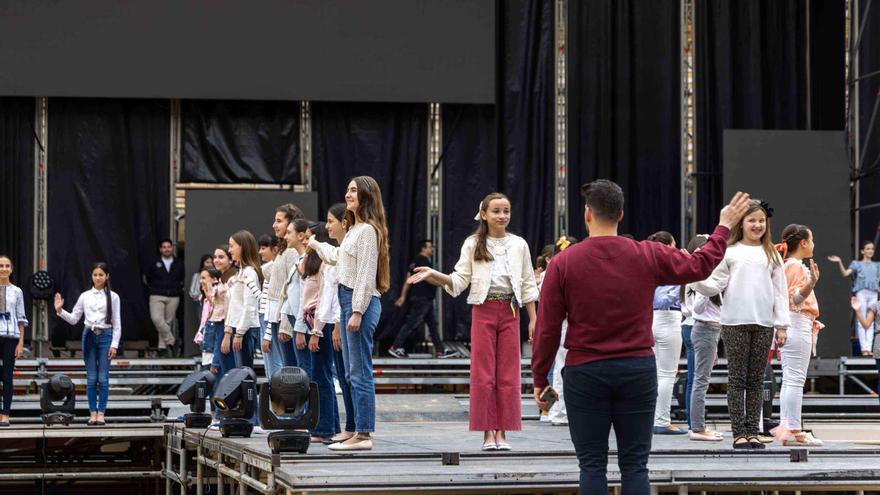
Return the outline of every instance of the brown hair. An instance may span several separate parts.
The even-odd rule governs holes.
[[[487,247],[488,227],[488,222],[484,219],[480,218],[478,227],[472,235],[476,237],[476,244],[474,252],[474,261],[491,261],[494,259]],[[480,204],[480,213],[486,213],[492,200],[507,200],[509,203],[509,198],[503,194],[498,192],[494,192],[487,195]]]
[[[764,203],[760,200],[752,198],[749,202],[749,208],[737,224],[731,231],[728,241],[728,245],[734,245],[742,240],[744,235],[743,226],[746,217],[755,212],[760,210],[765,214],[766,218],[765,231],[760,240],[769,264],[782,265],[782,259],[776,250],[771,237],[771,227],[770,214],[765,208],[766,203]]]
[[[385,293],[390,287],[390,246],[385,211],[382,198],[381,190],[377,182],[371,176],[359,176],[352,179],[357,188],[358,206],[356,217],[373,227],[376,233],[379,253],[376,276],[376,288],[379,293]]]
[[[781,235],[781,243],[777,244],[776,247],[783,259],[787,259],[789,255],[796,251],[801,241],[805,240],[809,240],[811,231],[807,226],[799,224],[791,224],[786,226]]]
[[[241,263],[240,270],[248,266],[252,267],[256,271],[259,281],[259,286],[262,286],[264,278],[261,267],[256,239],[248,230],[240,230],[230,237],[241,247]]]
[[[282,213],[289,224],[295,220],[300,218],[304,219],[305,216],[301,209],[292,203],[286,203],[276,208],[276,213]],[[283,235],[277,239],[277,246],[278,250],[277,255],[279,255],[285,251],[287,247],[287,243]]]
[[[661,243],[668,246],[672,246],[674,242],[674,238],[672,234],[666,231],[659,231],[650,235],[647,239],[649,241]]]

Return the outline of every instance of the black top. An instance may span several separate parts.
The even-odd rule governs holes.
[[[436,294],[436,288],[430,284],[422,282],[423,283],[416,284],[410,287],[409,294],[410,297],[416,297],[433,299]],[[433,268],[430,259],[421,255],[417,255],[409,266],[409,271],[411,275],[413,271],[416,267],[426,266]]]
[[[151,295],[158,295],[170,297],[178,297],[182,293],[185,274],[183,261],[175,257],[168,271],[163,261],[159,256],[146,270],[145,277]]]

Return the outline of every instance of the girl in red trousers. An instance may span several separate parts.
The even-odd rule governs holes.
[[[415,283],[423,281],[442,287],[455,298],[471,285],[467,302],[472,305],[470,391],[470,431],[484,431],[483,450],[510,450],[505,431],[521,431],[521,376],[519,331],[520,325],[520,308],[525,306],[529,319],[529,339],[533,335],[536,321],[535,302],[539,297],[528,246],[524,239],[507,232],[510,216],[511,205],[507,197],[499,193],[492,193],[485,197],[475,218],[480,223],[475,233],[466,239],[462,247],[460,258],[451,274],[447,275],[426,267],[418,267],[408,282]]]

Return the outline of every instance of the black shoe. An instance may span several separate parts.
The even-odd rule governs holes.
[[[756,450],[761,450],[766,449],[765,443],[764,445],[757,436],[748,436],[748,444],[751,449]]]
[[[393,348],[393,347],[388,350],[388,354],[396,358],[406,358],[407,356],[406,352],[401,348]]]
[[[440,359],[453,358],[457,357],[461,357],[461,353],[459,351],[450,349],[444,349],[442,352],[438,353],[436,357]]]

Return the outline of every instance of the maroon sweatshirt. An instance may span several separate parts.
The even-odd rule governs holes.
[[[536,390],[547,386],[547,376],[560,343],[561,323],[567,318],[568,324],[565,345],[568,350],[565,366],[574,366],[599,360],[653,356],[652,305],[655,288],[661,285],[684,284],[706,279],[724,256],[729,230],[719,225],[702,248],[690,255],[662,244],[648,241],[638,242],[619,236],[589,238],[569,248],[552,259],[543,281],[531,365]]]

